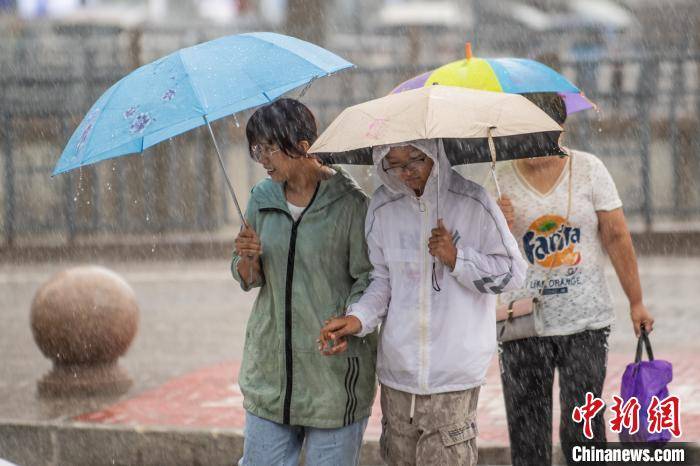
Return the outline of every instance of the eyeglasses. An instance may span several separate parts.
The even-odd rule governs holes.
[[[384,158],[382,161],[382,168],[386,173],[391,175],[396,176],[400,175],[404,170],[414,172],[418,170],[423,167],[426,161],[427,156],[422,156],[411,160],[401,165],[390,166],[386,166]]]
[[[279,148],[273,150],[269,147],[257,144],[250,147],[250,154],[252,159],[256,162],[260,163],[262,159],[265,155],[270,156],[277,152],[281,152],[281,149]]]

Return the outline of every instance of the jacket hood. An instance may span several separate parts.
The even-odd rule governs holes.
[[[449,185],[451,165],[446,155],[442,139],[424,139],[406,142],[375,146],[372,151],[373,161],[379,178],[384,186],[393,194],[402,194],[416,197],[414,192],[397,177],[389,174],[382,168],[382,160],[387,155],[391,148],[410,145],[420,150],[433,160],[434,164],[426,184],[423,194],[421,198],[429,202],[437,202],[438,185],[440,198],[444,198]]]

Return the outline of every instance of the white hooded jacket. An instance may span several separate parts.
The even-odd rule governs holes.
[[[464,390],[483,384],[488,366],[496,348],[495,295],[522,286],[526,270],[526,264],[498,206],[481,186],[465,179],[452,169],[445,155],[442,140],[423,140],[394,145],[412,145],[433,159],[435,163],[422,196],[418,197],[396,177],[387,174],[381,167],[381,161],[392,146],[375,147],[372,160],[383,183],[374,193],[367,214],[365,230],[370,259],[374,267],[371,283],[359,301],[349,307],[347,314],[357,317],[363,325],[358,336],[365,336],[382,324],[377,358],[377,372],[380,383],[395,389],[420,395]],[[454,271],[437,261],[436,270],[440,291],[434,291],[432,280],[433,258],[428,251],[428,241],[440,215],[452,235],[458,251]]]

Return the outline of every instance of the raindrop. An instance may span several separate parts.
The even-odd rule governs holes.
[[[146,214],[145,220],[148,222],[150,221],[150,217],[149,214]]]
[[[138,200],[134,200],[134,204],[138,204]]]
[[[82,166],[81,168],[80,166],[79,171],[78,191],[74,197],[74,201],[77,201],[77,199],[80,195],[81,192],[84,192],[84,189],[82,185],[83,179],[83,175]]]
[[[236,114],[233,115],[234,119],[235,127],[240,128],[240,123]]]

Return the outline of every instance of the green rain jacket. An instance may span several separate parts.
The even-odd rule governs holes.
[[[350,176],[339,167],[332,167],[338,172],[327,180],[320,182],[309,205],[295,223],[289,212],[282,185],[269,179],[263,180],[253,188],[245,216],[260,238],[263,250],[262,259],[263,281],[246,287],[237,270],[239,256],[233,252],[232,273],[245,291],[256,286],[261,287],[247,325],[243,358],[239,380],[244,399],[244,408],[255,415],[278,423],[323,428],[339,428],[369,416],[375,392],[376,333],[363,338],[349,337],[347,351],[339,355],[325,356],[318,351],[317,340],[321,328],[327,319],[343,314],[346,307],[358,300],[369,283],[371,269],[364,234],[364,223],[369,199]]]

